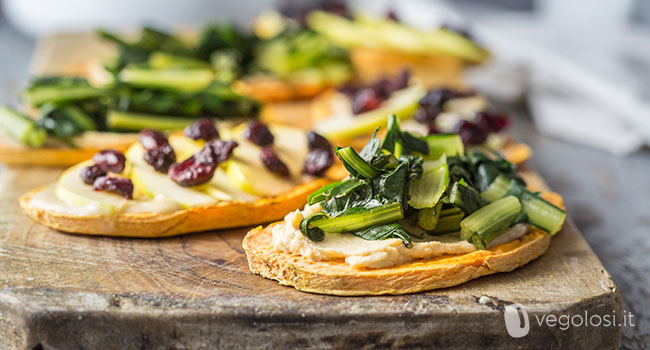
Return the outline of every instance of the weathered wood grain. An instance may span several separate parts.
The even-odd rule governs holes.
[[[549,251],[541,258],[514,272],[482,278],[458,287],[406,296],[346,298],[303,293],[249,273],[241,242],[246,229],[203,233],[159,240],[106,238],[69,235],[51,230],[34,223],[19,211],[15,199],[33,186],[55,180],[59,171],[47,168],[9,168],[2,171],[0,221],[0,348],[30,349],[40,344],[46,349],[121,349],[132,348],[155,349],[268,348],[302,348],[310,346],[324,348],[423,348],[437,346],[453,348],[497,347],[580,348],[615,348],[619,345],[620,327],[578,327],[563,331],[558,328],[537,326],[531,318],[531,333],[520,339],[509,338],[504,325],[502,309],[509,303],[520,303],[526,307],[530,316],[546,314],[610,314],[615,310],[620,315],[620,296],[609,276],[571,222],[553,239]],[[481,295],[491,298],[488,304],[478,302]]]

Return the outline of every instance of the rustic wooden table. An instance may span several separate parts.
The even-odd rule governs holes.
[[[635,314],[635,326],[624,327],[621,346],[625,348],[642,348],[650,345],[650,243],[647,238],[650,228],[650,216],[646,213],[650,205],[650,185],[647,180],[650,169],[650,152],[645,150],[627,158],[619,158],[544,137],[535,130],[525,113],[518,113],[514,129],[515,135],[521,140],[530,144],[536,152],[532,162],[553,189],[563,194],[569,211],[586,238],[612,276],[623,297],[623,309]],[[0,21],[0,51],[2,58],[0,69],[0,103],[14,103],[27,77],[27,70],[34,45],[34,40],[22,36]],[[433,296],[424,294],[407,303],[415,312],[425,304],[434,306],[438,300]],[[340,303],[343,308],[364,307],[353,301]],[[7,287],[9,283],[0,272],[0,291]],[[67,326],[76,327],[71,319],[64,319],[59,322],[70,322]],[[156,304],[156,300],[143,301]],[[4,227],[10,223],[0,222]],[[142,343],[151,341],[143,338]],[[187,318],[190,325],[194,322]]]

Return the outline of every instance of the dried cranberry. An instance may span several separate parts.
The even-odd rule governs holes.
[[[406,88],[410,79],[410,72],[407,68],[401,72],[391,79],[384,78],[377,81],[371,86],[375,91],[378,96],[383,100],[388,98],[396,91]]]
[[[411,74],[409,69],[404,69],[392,82],[392,87],[393,91],[392,92],[403,89],[407,87],[410,80],[410,78]]]
[[[225,161],[232,153],[237,144],[235,141],[212,140],[207,143],[202,150],[184,161],[180,163],[175,164],[170,167],[168,173],[171,179],[180,185],[186,187],[199,185],[208,182],[213,176],[217,166],[221,162]]]
[[[143,147],[147,150],[153,149],[169,143],[166,137],[163,133],[155,130],[142,130],[139,135],[139,140]]]
[[[232,153],[234,149],[238,146],[237,142],[233,141],[213,140],[206,144],[202,150],[197,153],[197,156],[201,162],[205,163],[209,163],[213,162],[220,163],[228,159]]]
[[[180,185],[185,187],[196,186],[208,182],[213,176],[217,166],[217,163],[202,163],[195,155],[180,163],[177,163],[171,166],[168,173],[171,179]]]
[[[338,92],[339,92],[345,95],[349,98],[353,98],[358,88],[351,84],[346,84],[338,88]]]
[[[349,11],[345,2],[345,1],[330,0],[324,2],[324,10],[336,15],[350,19],[351,15]]]
[[[305,164],[304,171],[307,175],[319,176],[323,175],[328,168],[333,164],[334,158],[333,152],[330,150],[319,148],[313,150],[309,152],[305,160]]]
[[[146,151],[143,157],[146,162],[153,167],[156,171],[166,173],[171,165],[176,161],[176,155],[168,140],[164,134],[155,130],[143,130],[140,132],[139,139],[141,144]]]
[[[509,126],[510,122],[509,117],[505,116],[507,115],[498,114],[486,111],[481,111],[476,114],[475,119],[475,123],[486,130],[493,132],[499,132]]]
[[[158,172],[166,173],[171,165],[176,162],[176,156],[174,151],[170,144],[165,144],[156,148],[150,149],[146,151],[143,157],[146,162],[154,168]]]
[[[461,120],[456,124],[454,128],[454,132],[459,134],[461,138],[465,144],[482,144],[487,140],[488,132],[480,127],[476,124],[472,122],[465,120]]]
[[[414,119],[418,122],[422,124],[432,124],[441,112],[443,108],[436,106],[432,106],[426,105],[428,106],[421,106],[415,111],[414,115]]]
[[[377,81],[372,85],[372,89],[374,90],[376,94],[382,101],[390,97],[394,90],[394,86],[393,82],[388,79],[383,78]],[[361,93],[364,90],[360,90]]]
[[[120,152],[116,150],[103,150],[98,152],[94,155],[92,159],[96,166],[107,172],[121,173],[125,167],[126,159],[124,155]]]
[[[313,131],[309,131],[306,135],[307,135],[308,148],[309,150],[320,149],[331,150],[332,148],[331,144],[330,143],[326,138],[319,134]]]
[[[217,129],[213,121],[209,118],[201,118],[184,129],[184,133],[186,136],[195,140],[202,139],[208,141],[219,138],[219,134]]]
[[[96,179],[93,184],[93,189],[96,191],[106,191],[115,193],[120,195],[127,199],[133,199],[133,184],[131,180],[127,178],[123,178],[106,176],[101,176]]]
[[[451,99],[471,96],[475,94],[473,91],[462,92],[453,90],[446,88],[439,88],[429,91],[419,102],[419,107],[415,114],[416,121],[425,124],[432,123],[442,111],[445,103]]]
[[[352,111],[354,115],[358,114],[376,109],[378,108],[382,101],[382,99],[379,95],[374,89],[370,88],[365,88],[357,92],[352,100]]]
[[[383,78],[376,81],[372,85],[363,86],[345,85],[338,90],[350,98],[352,107],[353,114],[357,114],[373,110],[377,108],[396,91],[406,88],[410,79],[410,71],[406,69],[399,74],[392,78]]]
[[[308,14],[315,10],[321,10],[329,12],[336,15],[350,19],[352,18],[350,11],[348,9],[345,1],[335,0],[303,1],[284,0],[279,3],[277,7],[279,12],[285,17],[293,19],[302,27],[307,27],[307,18]]]
[[[288,167],[286,165],[277,155],[270,147],[265,147],[261,149],[260,157],[262,162],[268,170],[279,175],[287,177],[290,175]]]
[[[266,125],[258,121],[252,120],[254,121],[249,122],[247,126],[244,131],[244,137],[253,143],[259,146],[266,146],[272,144],[274,140],[274,136]]]
[[[81,170],[80,175],[83,182],[89,185],[92,185],[97,178],[103,176],[105,176],[107,172],[96,165],[92,165],[84,168]]]
[[[396,13],[393,9],[389,9],[386,14],[386,18],[393,21],[398,22],[399,22],[399,19]]]
[[[422,106],[433,106],[442,107],[445,102],[456,97],[457,93],[450,89],[446,88],[439,88],[429,91],[418,103]]]

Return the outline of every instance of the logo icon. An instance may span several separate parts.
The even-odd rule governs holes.
[[[504,316],[506,328],[509,335],[514,338],[519,338],[527,335],[530,329],[530,325],[528,315],[526,309],[520,304],[515,303],[505,306],[504,312]]]

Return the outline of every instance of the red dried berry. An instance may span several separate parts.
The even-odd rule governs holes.
[[[173,165],[169,169],[168,174],[171,179],[180,185],[186,187],[199,185],[208,182],[213,176],[217,166],[221,162],[225,161],[232,153],[238,143],[231,141],[213,140],[205,144],[203,149],[184,161]]]
[[[158,131],[154,130],[142,130],[139,135],[139,140],[143,147],[148,150],[162,146],[169,143],[167,137],[162,133]]]
[[[319,134],[313,131],[308,131],[306,135],[308,144],[308,149],[311,150],[318,149],[322,149],[331,150],[332,148],[331,144],[330,143],[326,138]]]
[[[216,163],[201,163],[196,156],[193,156],[180,163],[177,163],[170,167],[168,174],[171,179],[178,184],[185,187],[196,186],[208,182],[213,176],[217,166]]]
[[[197,153],[197,157],[199,157],[201,162],[208,163],[215,162],[220,163],[228,159],[232,153],[234,149],[238,146],[237,142],[233,141],[213,140],[206,143],[204,147],[201,151]]]
[[[186,136],[195,140],[202,139],[208,141],[219,138],[219,133],[213,121],[209,118],[201,118],[184,129],[184,133]]]
[[[454,132],[459,134],[464,144],[472,145],[484,143],[487,140],[488,132],[480,127],[476,124],[465,120],[461,120],[456,124],[454,128]]]
[[[400,22],[398,17],[396,13],[393,9],[389,9],[386,14],[386,19],[388,19],[396,22]]]
[[[94,155],[92,159],[95,164],[100,168],[106,172],[120,173],[124,170],[125,166],[126,160],[125,156],[120,152],[116,150],[103,150],[98,152]]]
[[[142,130],[139,136],[139,140],[143,147],[146,151],[143,157],[146,162],[159,172],[166,173],[171,165],[176,161],[176,155],[167,138],[163,133],[155,130]]]
[[[371,87],[379,98],[382,101],[390,97],[390,96],[394,90],[394,86],[393,82],[389,80],[384,78],[377,81]]]
[[[354,115],[358,114],[373,110],[379,107],[382,101],[382,99],[374,89],[370,88],[365,88],[357,92],[352,100],[352,111]]]
[[[89,185],[93,185],[94,181],[99,177],[104,176],[108,173],[106,171],[101,169],[98,165],[93,165],[83,168],[80,173],[81,178],[84,183]]]
[[[504,115],[486,111],[481,111],[476,114],[475,119],[475,123],[482,128],[491,132],[499,132],[508,127],[510,123],[509,117]]]
[[[422,124],[433,124],[433,123],[442,110],[442,108],[438,106],[434,106],[428,105],[424,106],[420,105],[414,114],[414,119],[418,122]]]
[[[286,177],[290,175],[288,167],[286,165],[277,155],[270,147],[265,147],[261,149],[260,157],[262,162],[268,170],[279,175]]]
[[[150,149],[146,151],[143,157],[146,162],[154,168],[157,172],[167,173],[170,166],[176,162],[176,156],[174,151],[170,144],[165,144],[156,148]]]
[[[304,172],[309,175],[320,176],[324,174],[326,170],[330,168],[334,160],[334,156],[332,151],[325,149],[319,148],[313,150],[309,152],[305,160]]]
[[[407,68],[392,78],[382,78],[369,85],[363,86],[346,85],[339,89],[340,92],[346,95],[350,98],[352,111],[354,115],[361,113],[370,111],[377,108],[396,91],[406,88],[410,80],[410,71]]]
[[[392,87],[391,85],[392,90],[391,93],[405,88],[407,87],[410,80],[411,73],[409,69],[404,69],[400,74],[396,76],[394,80],[392,82]]]
[[[103,191],[112,192],[122,196],[127,199],[133,199],[133,184],[131,180],[127,178],[114,177],[106,176],[101,176],[96,179],[93,184],[93,189],[96,191]]]
[[[272,144],[274,140],[274,137],[267,126],[259,121],[254,120],[250,121],[244,131],[243,136],[250,141],[255,144],[259,146],[266,146]]]

